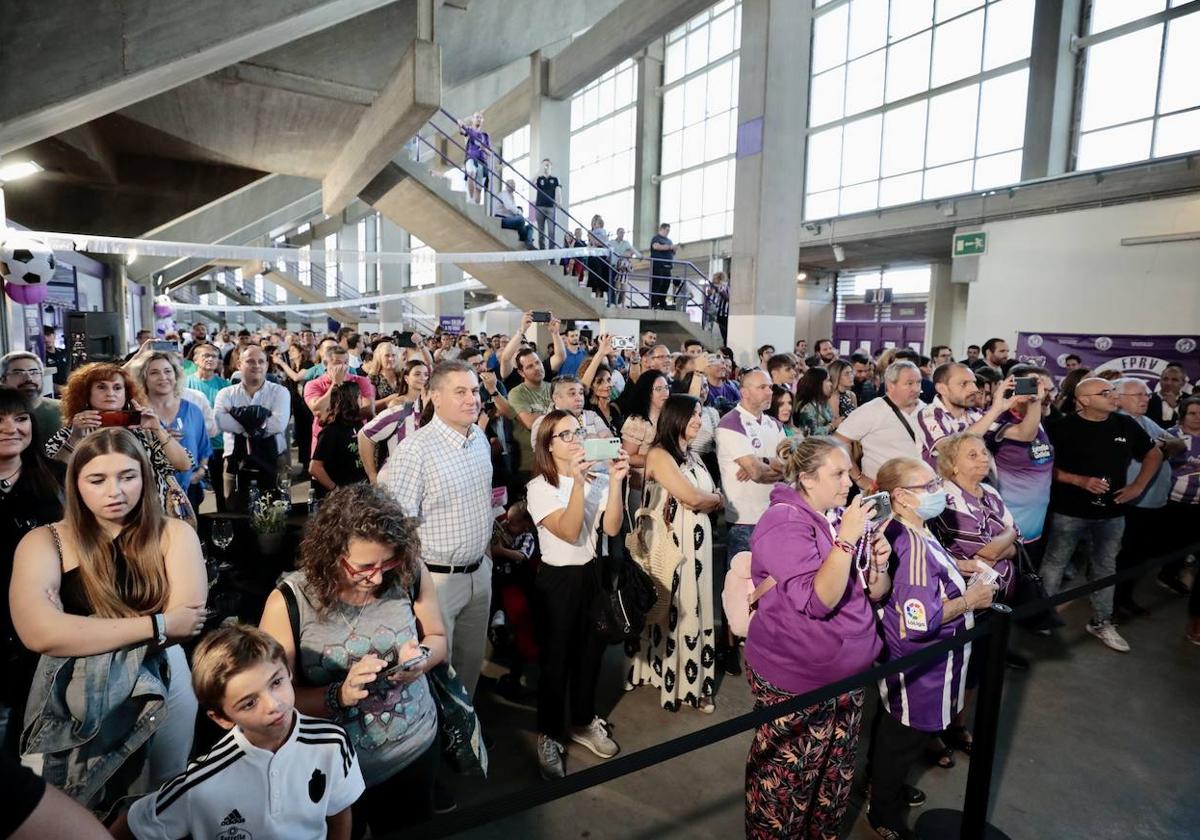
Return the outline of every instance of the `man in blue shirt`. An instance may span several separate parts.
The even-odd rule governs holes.
[[[565,339],[566,352],[565,359],[555,374],[559,376],[578,376],[580,370],[588,356],[587,350],[581,345],[579,328],[574,326],[566,332]]]

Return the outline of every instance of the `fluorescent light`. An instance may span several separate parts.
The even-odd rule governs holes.
[[[796,276],[797,281],[802,281],[807,280],[808,276],[806,272],[800,271]]]
[[[42,167],[32,161],[15,161],[13,162],[0,164],[0,182],[11,182],[37,173],[42,171]]]
[[[845,251],[842,245],[834,244],[832,248],[836,261],[840,263],[845,260]]]

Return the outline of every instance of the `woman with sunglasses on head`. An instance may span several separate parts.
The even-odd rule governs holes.
[[[645,489],[639,495],[640,506],[649,509],[651,530],[641,532],[647,546],[656,543],[654,529],[665,528],[671,533],[668,542],[675,544],[679,559],[670,582],[659,581],[660,596],[669,597],[667,615],[657,622],[648,621],[638,642],[625,644],[630,662],[625,684],[628,691],[646,682],[659,689],[661,706],[675,712],[684,703],[707,714],[716,710],[713,699],[716,652],[713,581],[711,513],[724,507],[725,502],[704,464],[688,450],[701,425],[700,405],[694,396],[679,394],[668,397],[658,419],[656,437],[646,459]]]
[[[879,491],[889,493],[894,517],[885,532],[893,549],[892,589],[882,603],[882,625],[887,659],[898,659],[950,638],[974,626],[973,611],[986,609],[993,601],[994,588],[977,575],[969,587],[955,561],[925,525],[946,510],[945,483],[921,460],[897,457],[884,463],[875,475]],[[870,826],[885,840],[904,840],[918,836],[904,825],[905,800],[911,798],[905,783],[908,772],[927,745],[930,735],[949,728],[965,700],[965,671],[971,648],[970,643],[930,662],[880,680],[881,703],[874,722],[869,763],[871,768]]]
[[[584,434],[574,413],[556,408],[542,418],[534,440],[533,478],[527,485],[528,512],[538,528],[542,557],[535,583],[541,670],[538,685],[538,760],[544,778],[563,777],[565,745],[568,738],[601,758],[612,758],[619,750],[595,712],[596,683],[606,642],[592,628],[589,616],[599,577],[596,562],[598,532],[601,526],[608,537],[616,537],[621,531],[623,515],[623,480],[630,470],[625,453],[607,462],[607,471],[596,471],[584,455]],[[565,717],[569,699],[569,725]]]
[[[367,790],[355,805],[354,836],[361,837],[368,825],[375,837],[426,820],[433,815],[433,787],[439,761],[437,710],[425,673],[446,659],[447,642],[433,581],[421,562],[417,525],[384,490],[362,483],[335,489],[307,525],[300,548],[299,571],[290,574],[268,598],[259,626],[284,646],[295,686],[296,707],[305,714],[332,719],[347,730],[359,758]]]
[[[13,625],[26,648],[43,655],[32,686],[26,719],[35,723],[25,731],[23,749],[46,754],[44,776],[90,808],[104,810],[125,794],[146,792],[183,771],[191,748],[197,708],[182,644],[198,635],[206,621],[207,578],[196,531],[182,522],[166,518],[157,500],[152,471],[140,440],[128,429],[108,428],[88,434],[75,449],[67,471],[65,516],[61,521],[30,531],[17,547],[9,596]],[[146,763],[133,788],[109,783],[140,758]]]
[[[27,398],[14,388],[0,386],[0,569],[3,598],[0,602],[0,706],[7,707],[7,723],[4,730],[3,751],[14,757],[19,757],[19,735],[28,693],[38,659],[20,642],[12,625],[7,596],[16,548],[23,537],[35,527],[57,521],[62,516],[63,492],[61,484],[66,465],[47,459],[36,445],[38,418]]]

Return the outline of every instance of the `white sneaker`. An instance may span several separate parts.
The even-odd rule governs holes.
[[[609,737],[606,727],[606,722],[596,716],[587,727],[572,727],[570,735],[571,740],[585,747],[600,758],[608,759],[618,754],[619,746]]]
[[[564,755],[565,747],[560,743],[549,736],[538,734],[538,758],[541,775],[546,779],[563,778],[565,774]]]
[[[1085,629],[1109,648],[1118,652],[1130,652],[1130,647],[1126,640],[1120,635],[1111,621],[1107,620],[1098,623],[1089,622]]]

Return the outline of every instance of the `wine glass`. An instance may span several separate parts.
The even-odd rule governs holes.
[[[234,536],[233,522],[228,519],[215,519],[212,523],[211,536],[212,542],[222,552],[222,559],[218,565],[218,570],[227,570],[233,567],[224,555],[233,542]]]

